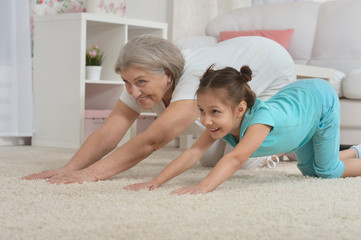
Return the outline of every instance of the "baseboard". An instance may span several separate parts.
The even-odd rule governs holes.
[[[12,146],[27,145],[31,145],[31,137],[0,137],[0,146]]]

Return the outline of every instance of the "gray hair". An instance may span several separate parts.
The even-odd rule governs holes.
[[[118,57],[115,67],[115,72],[119,74],[123,70],[128,68],[131,66],[138,67],[153,72],[165,72],[172,75],[172,80],[178,80],[182,74],[184,67],[185,61],[180,49],[173,44],[171,42],[157,36],[148,34],[144,34],[133,38],[127,43],[123,47]]]

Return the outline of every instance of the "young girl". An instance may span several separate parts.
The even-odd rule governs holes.
[[[213,190],[240,169],[249,157],[267,156],[287,152],[295,152],[298,160],[297,166],[304,175],[325,178],[333,178],[357,176],[361,176],[361,160],[357,159],[361,157],[361,144],[339,152],[339,139],[340,109],[338,97],[334,89],[327,81],[320,79],[301,80],[290,84],[282,89],[268,101],[264,102],[257,98],[247,83],[252,80],[252,72],[248,66],[243,66],[239,72],[229,67],[219,70],[214,70],[212,65],[202,77],[197,93],[197,101],[200,112],[200,119],[206,130],[193,146],[172,162],[157,176],[153,180],[124,187],[129,190],[136,190],[144,188],[154,189],[191,167],[197,162],[214,141],[222,139],[235,147],[233,151],[225,155],[216,165],[206,178],[196,185],[181,188],[171,193],[176,194],[191,194],[206,193]]]

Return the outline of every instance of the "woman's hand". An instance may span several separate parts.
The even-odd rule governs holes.
[[[194,195],[199,194],[204,194],[208,192],[206,188],[198,184],[199,185],[191,186],[186,186],[181,188],[177,190],[172,191],[171,193],[172,195],[176,194],[177,195],[190,194]]]
[[[160,185],[155,182],[156,181],[150,180],[151,181],[129,185],[123,188],[127,190],[136,191],[142,189],[148,188],[149,190],[153,190],[159,187]]]
[[[31,174],[20,179],[27,180],[45,179],[51,178],[58,175],[63,174],[69,171],[64,168],[60,168],[58,169],[50,170],[46,170],[42,172],[38,173]]]
[[[61,174],[51,177],[48,181],[49,183],[54,184],[60,184],[79,183],[90,182],[94,182],[98,181],[97,177],[94,175],[87,173],[86,170],[81,170],[77,171],[72,171]]]

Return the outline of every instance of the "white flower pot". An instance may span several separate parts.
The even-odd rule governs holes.
[[[101,71],[102,67],[100,66],[86,66],[86,79],[89,80],[100,80]]]

